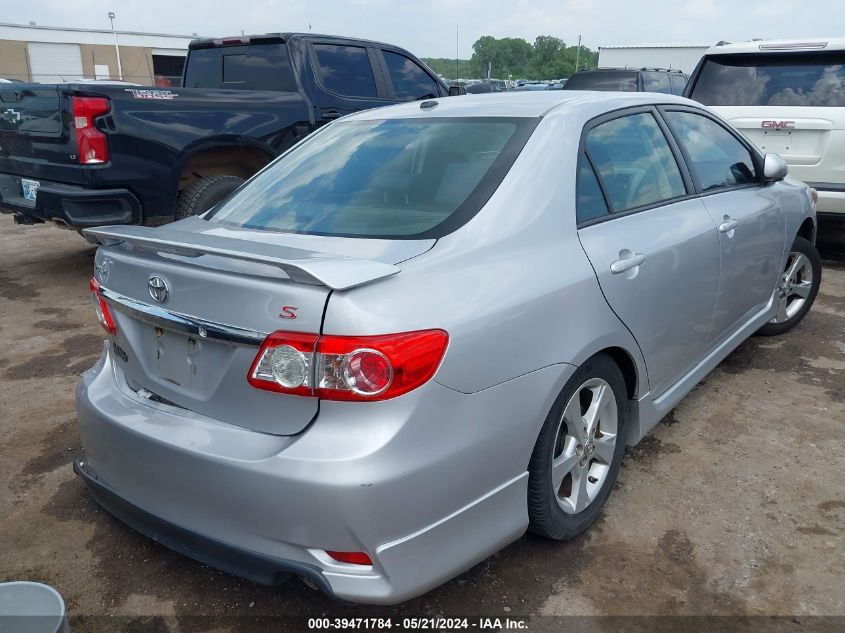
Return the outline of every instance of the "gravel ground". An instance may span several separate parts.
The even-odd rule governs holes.
[[[821,620],[811,616],[845,616],[843,525],[845,521],[845,263],[835,244],[826,247],[823,282],[814,309],[796,330],[780,338],[753,338],[740,346],[627,456],[615,491],[597,525],[570,543],[553,543],[528,535],[451,582],[409,603],[391,608],[360,607],[333,602],[294,580],[276,588],[262,587],[208,568],[167,550],[127,528],[98,508],[72,473],[70,461],[81,454],[73,407],[73,389],[79,374],[93,364],[103,346],[87,290],[95,250],[75,234],[50,227],[18,227],[3,215],[0,225],[0,580],[34,579],[55,586],[66,599],[74,631],[221,631],[305,630],[304,616],[387,616],[482,615],[502,617],[534,616],[531,631],[558,620],[536,616],[609,616],[782,615],[784,630],[809,630],[802,623],[822,623],[843,631],[845,619]],[[594,629],[616,629],[618,620],[572,619]],[[693,620],[678,620],[670,628],[677,631]]]

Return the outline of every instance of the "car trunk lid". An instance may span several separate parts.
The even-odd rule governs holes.
[[[115,363],[126,377],[129,387],[144,395],[221,421],[272,434],[289,435],[302,431],[317,414],[318,399],[258,390],[248,384],[247,375],[263,338],[274,330],[319,334],[328,296],[334,290],[347,290],[400,272],[395,263],[431,248],[431,240],[409,241],[397,250],[376,240],[357,240],[360,252],[373,257],[353,257],[353,245],[330,238],[309,241],[309,236],[275,234],[245,229],[227,230],[197,218],[154,229],[145,227],[109,227],[85,230],[86,237],[103,245],[96,256],[96,274],[116,322]]]

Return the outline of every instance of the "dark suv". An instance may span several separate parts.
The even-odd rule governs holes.
[[[563,88],[565,90],[585,90],[608,91],[637,92],[651,92],[682,95],[689,77],[680,70],[673,70],[653,68],[628,69],[624,68],[598,68],[576,72],[570,77]]]

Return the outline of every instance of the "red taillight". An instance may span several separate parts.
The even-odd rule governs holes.
[[[324,336],[318,340],[315,370],[317,395],[324,398],[338,400],[382,400],[395,397],[417,388],[429,380],[435,373],[445,352],[448,341],[448,334],[442,330],[428,330],[414,332],[377,336],[354,337]]]
[[[100,293],[100,285],[98,281],[92,277],[89,284],[90,289],[92,293],[92,300],[97,318],[100,324],[108,334],[114,336],[116,333],[116,327],[114,321],[111,316],[107,306]]]
[[[95,127],[95,118],[110,113],[110,103],[107,98],[95,97],[72,97],[72,103],[73,125],[76,135],[78,159],[81,164],[100,164],[109,161],[108,137]]]
[[[368,555],[364,552],[351,552],[327,551],[325,552],[332,558],[338,561],[351,564],[372,566],[372,561]]]
[[[444,355],[448,341],[448,334],[442,330],[426,330],[413,332],[376,336],[351,337],[347,336],[321,336],[296,333],[276,332],[268,336],[262,345],[250,369],[248,380],[254,387],[284,393],[318,397],[330,400],[355,400],[362,401],[385,400],[404,394],[422,385],[434,375]]]
[[[300,395],[313,395],[312,384],[312,363],[314,349],[319,336],[311,334],[276,332],[269,335],[264,341],[250,369],[248,376],[249,383],[256,388]]]

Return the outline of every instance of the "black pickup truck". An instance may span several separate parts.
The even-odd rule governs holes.
[[[17,223],[51,222],[76,229],[107,224],[159,224],[206,211],[285,150],[319,126],[351,112],[409,100],[448,96],[451,90],[430,69],[408,52],[387,44],[340,37],[289,33],[194,41],[190,44],[181,87],[169,89],[116,84],[0,84],[0,212],[14,213]]]

